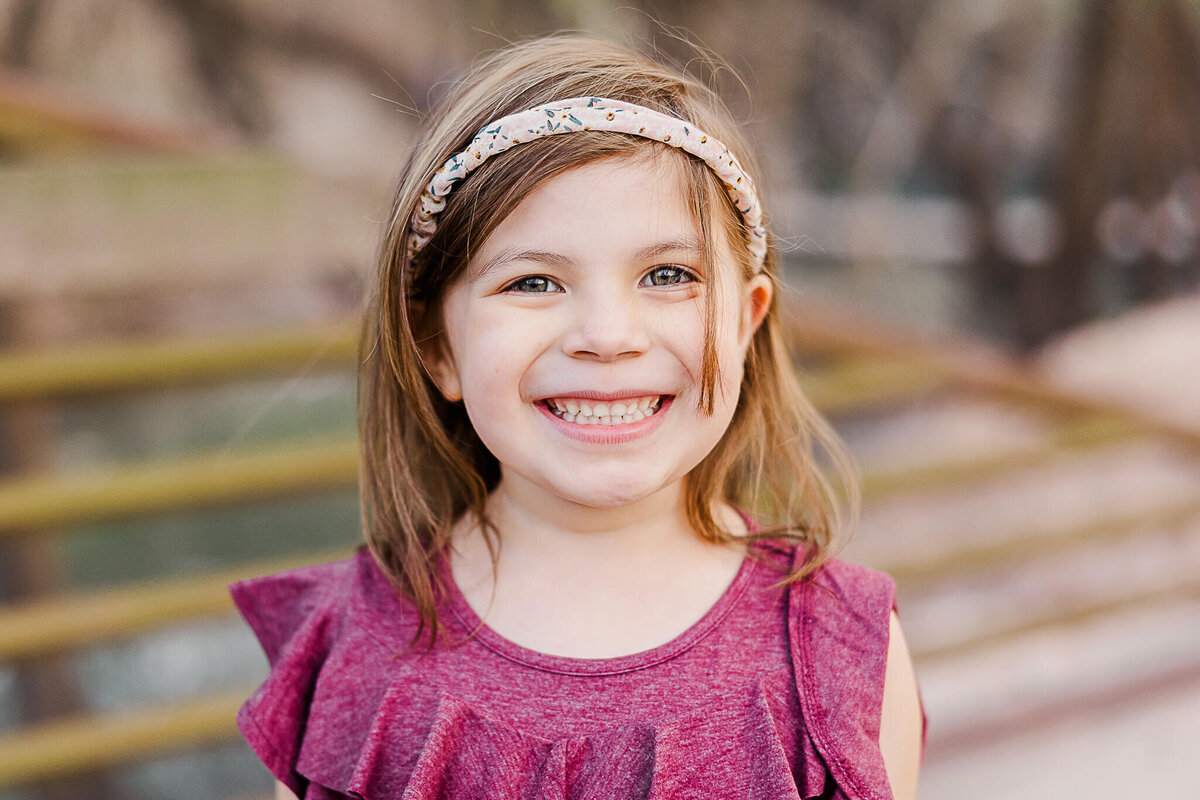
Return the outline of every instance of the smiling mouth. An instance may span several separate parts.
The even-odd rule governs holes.
[[[670,395],[650,395],[614,401],[596,401],[572,398],[547,398],[541,401],[551,413],[565,421],[580,425],[602,425],[609,426],[627,424],[640,421],[658,412],[664,397],[669,399]]]

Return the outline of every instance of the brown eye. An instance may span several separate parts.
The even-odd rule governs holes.
[[[656,286],[668,286],[683,283],[694,282],[695,278],[690,271],[678,266],[661,266],[653,269],[644,277],[641,285]]]

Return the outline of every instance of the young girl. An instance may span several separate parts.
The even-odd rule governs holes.
[[[390,217],[363,344],[360,386],[363,503],[367,545],[352,559],[239,583],[231,591],[273,665],[269,677],[238,713],[239,728],[278,781],[278,797],[449,798],[912,798],[923,738],[922,714],[909,658],[893,612],[893,585],[886,576],[830,558],[838,525],[831,490],[811,458],[814,437],[842,461],[829,432],[799,393],[776,319],[776,272],[746,151],[728,113],[710,90],[693,79],[624,48],[558,36],[511,47],[478,66],[443,102],[410,155]]]

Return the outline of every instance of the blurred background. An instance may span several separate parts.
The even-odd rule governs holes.
[[[120,0],[0,0],[0,800],[67,798],[267,798],[271,780],[236,734],[232,713],[267,670],[250,632],[235,618],[224,586],[237,578],[348,555],[360,538],[355,484],[354,331],[391,187],[419,119],[470,60],[511,40],[568,28],[650,45],[685,61],[693,55],[677,33],[708,46],[737,73],[700,66],[747,125],[762,154],[765,203],[784,242],[785,304],[802,380],[860,458],[867,498],[861,527],[846,556],[893,573],[931,724],[920,798],[1200,796],[1194,757],[1200,746],[1200,98],[1200,6],[1195,0],[478,0]]]

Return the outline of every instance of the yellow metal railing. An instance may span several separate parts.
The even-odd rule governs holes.
[[[0,610],[0,661],[34,657],[124,637],[196,618],[226,613],[232,609],[227,587],[231,583],[251,577],[268,574],[310,563],[317,563],[346,557],[345,548],[324,553],[310,554],[303,558],[280,558],[250,562],[189,577],[154,580],[83,593],[68,593],[45,599],[15,604]]]
[[[337,438],[299,445],[258,450],[254,452],[212,454],[172,461],[119,467],[77,475],[57,476],[23,476],[0,481],[0,536],[73,523],[99,521],[240,502],[352,486],[356,482],[357,448],[354,438]]]
[[[0,738],[0,788],[94,768],[114,766],[140,758],[174,752],[230,738],[237,734],[233,715],[250,691],[237,690],[210,697],[124,713],[63,719],[24,729]]]
[[[137,342],[72,347],[68,350],[12,352],[0,354],[0,402],[57,399],[74,396],[214,382],[253,375],[266,377],[332,367],[353,366],[357,344],[355,327],[348,324],[271,333],[177,340]]]
[[[353,436],[336,436],[239,452],[220,452],[150,463],[110,466],[90,472],[63,474],[21,474],[0,479],[0,539],[55,534],[67,526],[353,487],[356,480],[357,448]],[[221,383],[251,377],[305,374],[327,370],[353,371],[357,326],[348,324],[262,334],[106,344],[61,350],[0,352],[0,404],[50,403],[75,397]],[[179,579],[148,581],[92,591],[56,595],[0,606],[0,661],[20,662],[143,633],[165,625],[232,612],[227,585],[237,579],[346,555],[343,551],[249,563]],[[84,716],[32,724],[0,737],[0,788],[226,740],[234,735],[233,712],[250,687],[243,691],[113,715]]]

